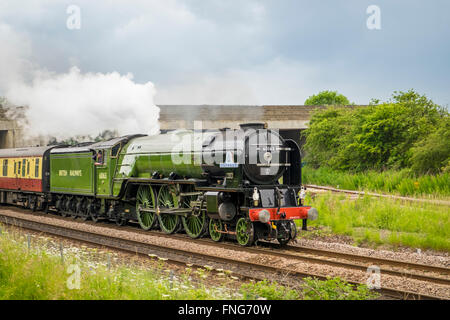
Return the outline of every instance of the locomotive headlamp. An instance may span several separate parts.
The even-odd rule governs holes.
[[[299,195],[300,199],[304,200],[306,196],[306,192],[304,187],[302,185],[301,190]]]
[[[268,223],[270,220],[270,213],[269,211],[264,209],[265,210],[261,210],[258,214],[258,220],[263,223]]]
[[[252,198],[253,198],[254,206],[258,206],[259,204],[259,200],[260,198],[259,193],[257,188],[255,186],[254,190]]]

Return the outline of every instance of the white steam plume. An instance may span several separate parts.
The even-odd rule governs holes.
[[[7,47],[1,55],[0,70],[0,95],[6,95],[7,99],[15,105],[26,106],[27,129],[23,131],[30,137],[39,135],[44,136],[53,136],[61,139],[79,135],[85,135],[96,136],[104,130],[117,130],[120,135],[137,133],[154,134],[159,133],[159,109],[154,103],[155,88],[151,82],[140,84],[134,83],[132,74],[122,75],[116,72],[106,73],[82,73],[77,67],[73,67],[66,73],[60,74],[49,72],[42,68],[33,66],[29,55],[21,56],[25,51],[15,47],[15,43],[23,43],[23,36],[16,33],[7,26],[0,24],[0,40],[6,38],[5,47]],[[22,41],[11,41],[15,39]]]
[[[155,90],[152,83],[140,84],[133,83],[131,74],[122,76],[116,72],[106,74],[98,73],[88,73],[82,74],[78,68],[72,67],[68,73],[60,74],[48,74],[36,76],[30,84],[23,83],[14,85],[8,92],[7,98],[15,104],[30,106],[26,113],[30,126],[30,130],[33,135],[50,135],[62,138],[81,134],[94,136],[106,129],[112,130],[117,129],[120,135],[136,133],[156,134],[159,130],[159,108],[154,105],[153,100]]]

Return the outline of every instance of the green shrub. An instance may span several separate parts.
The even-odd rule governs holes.
[[[448,172],[450,168],[450,119],[447,115],[440,123],[436,131],[432,132],[427,136],[417,142],[412,149],[411,163],[411,167],[415,172],[436,174],[441,171]]]
[[[412,164],[417,173],[424,172],[436,172],[448,163],[448,139],[440,142],[439,137],[443,139],[449,135],[450,126],[441,124],[448,121],[448,112],[434,103],[425,96],[412,90],[405,92],[394,92],[392,99],[382,104],[351,108],[332,107],[314,112],[310,121],[309,128],[303,133],[306,138],[304,149],[306,154],[305,161],[315,167],[326,166],[336,169],[358,171],[396,169],[408,168]],[[426,156],[416,155],[425,152]]]

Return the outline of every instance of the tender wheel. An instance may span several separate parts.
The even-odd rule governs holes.
[[[223,224],[221,220],[217,219],[210,219],[209,226],[209,233],[212,240],[218,242],[223,240],[224,234],[218,231],[223,231]]]
[[[77,200],[74,198],[70,200],[69,205],[69,211],[68,209],[71,218],[74,219],[76,219],[78,216],[77,211]]]
[[[181,219],[184,229],[189,236],[194,239],[198,238],[202,236],[207,232],[208,224],[208,218],[205,212],[200,210],[200,211],[193,209],[192,214],[187,217],[181,217]],[[191,201],[196,200],[198,196],[194,195],[195,196],[187,196],[182,199],[182,205],[180,205],[184,208],[192,208]],[[188,188],[185,192],[194,192],[193,188]]]
[[[236,237],[239,244],[243,246],[251,246],[253,243],[255,239],[255,235],[254,230],[253,223],[244,218],[240,218],[237,223],[236,226]]]
[[[82,221],[87,221],[89,218],[89,214],[85,211],[81,213],[81,217],[80,215]]]
[[[88,213],[90,218],[91,218],[94,223],[97,223],[99,219],[98,215],[95,208],[95,204],[91,202],[89,202],[88,205]]]
[[[70,207],[70,199],[66,198],[64,198],[60,201],[62,201],[62,208],[60,212],[60,213],[62,217],[66,217],[68,216],[68,212]]]
[[[154,213],[142,211],[143,208],[147,209],[151,208],[155,208],[155,196],[152,187],[143,185],[139,187],[137,194],[136,211],[138,221],[142,229],[147,230],[151,229],[155,224],[156,220],[156,216]]]
[[[157,201],[158,208],[173,208],[178,207],[178,201],[176,197],[175,192],[173,188],[167,185],[164,185],[159,189]],[[172,234],[179,230],[180,226],[180,219],[178,215],[166,214],[159,214],[158,217],[159,224],[162,231],[168,234]]]
[[[81,217],[82,221],[87,221],[89,217],[88,207],[88,203],[87,203],[86,199],[82,199],[80,204],[78,208],[78,215]]]
[[[57,213],[61,213],[59,212],[63,211],[64,207],[64,198],[62,196],[58,196],[56,201],[55,204],[55,208]]]

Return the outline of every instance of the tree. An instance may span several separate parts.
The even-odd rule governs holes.
[[[306,100],[304,104],[307,105],[320,105],[324,106],[333,105],[350,105],[350,103],[348,99],[344,95],[340,94],[336,91],[322,91],[316,95],[312,95]]]
[[[417,141],[412,149],[411,163],[411,167],[415,172],[422,173],[437,173],[441,171],[446,172],[450,171],[450,118],[447,113],[440,122],[436,131],[433,131],[428,135]]]
[[[315,166],[327,166],[338,169],[359,171],[369,169],[376,169],[381,170],[389,168],[398,169],[410,167],[417,173],[436,172],[448,170],[450,152],[448,143],[450,134],[450,127],[448,121],[448,111],[435,104],[424,95],[419,94],[413,90],[405,92],[395,92],[389,101],[378,104],[372,104],[366,107],[346,108],[331,106],[323,110],[318,110],[313,113],[309,127],[306,131],[306,143],[304,147],[306,155],[306,160]]]

